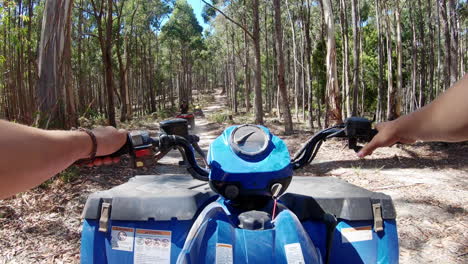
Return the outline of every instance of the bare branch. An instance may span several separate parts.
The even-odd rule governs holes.
[[[239,27],[252,39],[254,39],[253,34],[244,26],[231,18],[222,11],[216,7],[209,3],[204,0],[200,0],[203,2],[207,5],[214,9],[222,15],[227,19]]]

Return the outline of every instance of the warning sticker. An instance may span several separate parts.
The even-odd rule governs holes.
[[[136,229],[135,241],[134,262],[136,264],[163,264],[170,263],[171,243],[171,231],[158,230]]]
[[[350,243],[355,242],[372,240],[372,231],[371,226],[362,226],[364,227],[347,228],[343,228],[341,229],[342,239],[342,243]]]
[[[216,246],[216,264],[232,264],[233,262],[233,254],[232,245],[228,244],[217,243]]]
[[[133,251],[134,233],[134,228],[122,227],[114,226],[112,227],[111,236],[111,243],[112,249],[116,250],[129,251],[129,252]]]
[[[285,248],[285,250],[287,261],[288,264],[303,264],[305,263],[304,258],[302,252],[301,245],[298,243],[294,243],[292,244],[288,244],[284,246]]]

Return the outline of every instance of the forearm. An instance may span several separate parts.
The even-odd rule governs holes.
[[[87,157],[91,151],[92,147],[92,142],[89,136],[85,133],[77,131],[48,131],[15,124],[0,120],[0,128],[1,132],[0,141],[0,179],[2,183],[0,187],[0,199],[36,186],[63,170],[79,159]]]
[[[456,142],[468,140],[468,75],[465,75],[462,79],[444,93],[430,104],[415,112],[400,118],[395,121],[398,130],[398,134],[415,140],[428,141],[437,141]]]

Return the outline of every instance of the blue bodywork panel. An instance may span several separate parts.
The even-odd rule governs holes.
[[[377,263],[382,264],[399,262],[399,249],[397,229],[395,220],[384,220],[384,231],[378,232],[372,231],[373,225],[372,221],[353,221],[339,220],[333,235],[333,243],[330,256],[330,264],[353,263]],[[320,251],[323,257],[326,253],[326,226],[322,223],[318,221],[304,221],[302,224],[314,244]],[[356,229],[363,228],[370,228],[370,231],[364,231],[371,235],[371,239],[367,240],[366,234],[361,235],[362,241],[350,242],[344,239],[342,231],[347,228],[352,228]]]
[[[99,221],[95,220],[85,220],[83,226],[81,244],[81,263],[134,263],[134,251],[125,251],[112,249],[111,240],[111,227],[108,232],[99,232]],[[156,221],[152,220],[146,221],[110,221],[109,226],[127,227],[136,229],[159,230],[164,230],[171,231],[171,245],[170,250],[171,260],[176,260],[186,240],[186,236],[193,222],[191,221],[179,221],[175,219],[169,221]]]
[[[286,145],[283,140],[271,134],[267,128],[260,126],[269,137],[270,141],[265,154],[252,158],[244,158],[236,154],[229,145],[229,139],[233,130],[238,126],[233,126],[226,129],[223,134],[214,140],[210,146],[207,159],[210,166],[210,180],[214,180],[226,182],[239,182],[247,189],[261,189],[266,188],[268,183],[274,179],[279,179],[291,177],[293,173],[290,163],[290,156]]]

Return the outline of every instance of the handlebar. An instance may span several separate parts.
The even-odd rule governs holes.
[[[190,135],[186,138],[180,136],[163,134],[158,137],[150,137],[148,132],[142,131],[129,133],[125,144],[117,151],[109,155],[96,157],[103,159],[109,157],[111,158],[118,157],[125,155],[131,155],[134,160],[137,159],[147,157],[152,160],[155,149],[161,152],[166,152],[175,147],[180,147],[183,149],[185,157],[190,166],[187,169],[194,178],[203,181],[208,181],[209,171],[199,166],[195,158],[195,153],[191,143],[200,141],[197,135]],[[80,165],[90,161],[88,160],[80,160],[74,163]]]
[[[294,170],[299,169],[312,162],[321,146],[324,141],[330,138],[336,137],[341,138],[348,138],[348,147],[356,152],[360,151],[363,147],[356,144],[360,141],[369,142],[378,132],[377,130],[373,129],[371,124],[372,122],[364,118],[356,117],[347,118],[344,123],[321,131],[312,136],[294,156],[291,162],[291,164]]]
[[[199,138],[194,135],[190,135],[186,138],[180,136],[163,134],[158,137],[150,137],[148,132],[143,132],[129,133],[126,143],[123,147],[116,152],[106,156],[96,158],[117,157],[127,154],[131,155],[135,159],[141,158],[146,156],[150,159],[155,159],[154,150],[165,153],[176,147],[183,149],[183,153],[189,165],[187,169],[192,176],[197,179],[203,181],[208,181],[209,170],[199,166],[195,158],[195,152],[192,144],[198,142]],[[321,146],[325,140],[335,137],[348,139],[348,147],[358,152],[363,147],[358,145],[358,141],[368,142],[376,135],[378,131],[372,128],[371,121],[364,118],[354,117],[346,119],[344,123],[321,131],[312,136],[294,156],[291,160],[291,165],[294,170],[299,169],[312,162]]]
[[[195,158],[195,153],[193,148],[190,142],[185,138],[180,136],[163,134],[157,139],[153,139],[153,145],[160,149],[168,149],[176,146],[183,147],[185,155],[190,166],[187,169],[193,177],[199,180],[204,181],[208,181],[209,171],[199,166]]]

